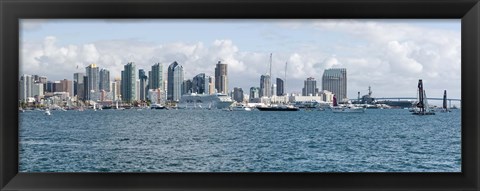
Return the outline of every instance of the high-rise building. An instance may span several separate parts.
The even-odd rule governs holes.
[[[163,84],[163,69],[162,64],[158,63],[156,63],[151,67],[151,71],[149,71],[149,89],[157,89],[159,88],[163,90],[164,89]]]
[[[260,82],[260,97],[271,97],[271,93],[270,89],[271,85],[270,75],[266,74],[267,75],[261,75]]]
[[[72,96],[73,94],[73,86],[72,81],[65,79],[60,81],[59,80],[59,84],[60,84],[58,88],[56,88],[55,92],[65,92],[69,93],[68,96]]]
[[[110,92],[110,74],[109,70],[105,69],[101,69],[99,73],[99,90],[105,90],[106,92]]]
[[[168,81],[167,88],[167,100],[174,101],[179,101],[181,97],[182,90],[182,86],[184,79],[184,75],[183,66],[179,65],[176,61],[169,65],[168,70],[168,78],[167,83]]]
[[[83,100],[90,100],[90,94],[88,90],[88,76],[84,76],[83,79],[84,83],[83,84]]]
[[[47,81],[47,82],[44,89],[45,92],[54,92],[54,85],[55,83],[51,81]]]
[[[251,87],[250,89],[250,93],[249,95],[250,99],[260,98],[260,88],[258,87]]]
[[[92,64],[86,67],[86,76],[88,77],[88,81],[84,82],[85,83],[87,84],[87,89],[83,90],[88,94],[87,99],[88,100],[92,99],[91,98],[91,93],[94,92],[99,92],[99,86],[100,82],[99,75],[99,69],[96,64]]]
[[[33,97],[32,92],[33,81],[34,81],[33,77],[30,75],[25,74],[20,77],[19,86],[20,93],[19,91],[20,99],[20,100],[25,101],[30,97]]]
[[[147,99],[147,95],[148,91],[147,86],[148,88],[148,78],[143,69],[140,69],[139,72],[139,81],[140,79],[139,88],[139,100],[144,101],[148,100]]]
[[[284,81],[282,79],[278,78],[276,78],[276,94],[277,96],[281,96],[285,95],[284,85]]]
[[[79,100],[83,100],[83,92],[84,74],[82,73],[74,73],[73,84],[73,88],[74,88],[72,97],[73,96],[77,96],[78,101]]]
[[[227,94],[228,92],[228,79],[227,74],[228,76],[227,69],[227,64],[223,63],[220,62],[222,61],[218,61],[217,65],[216,63],[215,74],[215,88],[219,94],[220,93]]]
[[[205,76],[205,94],[214,94],[215,92],[215,78],[212,76]]]
[[[242,88],[236,87],[235,87],[233,91],[233,98],[235,101],[241,103],[239,102],[243,102],[244,98],[244,96]]]
[[[132,62],[127,63],[129,64],[124,65],[124,69],[121,73],[122,77],[121,78],[122,100],[126,102],[133,102],[137,98],[136,91],[136,67],[134,63]]]
[[[205,73],[200,73],[194,77],[192,82],[193,84],[192,91],[193,93],[202,94],[209,94],[214,93],[213,86],[212,87],[213,78],[210,76],[205,75]]]
[[[110,85],[111,89],[112,101],[116,101],[118,97],[117,90],[117,84],[114,80],[114,82],[111,82],[111,87]]]
[[[316,82],[315,78],[311,77],[309,77],[310,78],[306,78],[308,79],[304,81],[304,88],[302,90],[302,95],[304,96],[308,96],[313,95],[311,96],[316,96],[316,93],[317,95],[319,91],[316,85]]]
[[[114,97],[114,100],[121,100],[121,92],[122,94],[121,88],[122,90],[121,83],[121,78],[115,77],[114,80],[116,87],[115,91],[116,90],[115,96],[117,97]]]
[[[182,95],[185,94],[189,94],[193,92],[193,84],[192,80],[188,79],[189,80],[184,80],[184,81],[182,85]]]
[[[338,100],[341,100],[347,98],[347,73],[346,68],[334,68],[332,69],[326,69],[323,74],[322,81],[322,90],[327,90],[331,92],[335,95]]]

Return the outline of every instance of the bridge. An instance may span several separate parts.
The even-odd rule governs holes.
[[[399,100],[397,101],[404,100],[417,100],[417,98],[415,97],[381,97],[377,98],[373,98],[377,101],[380,100]],[[452,101],[456,101],[461,102],[461,99],[451,98],[447,98],[446,100],[448,101],[449,105],[449,107],[451,107],[451,103]],[[425,99],[430,100],[443,101],[443,98],[427,98]]]

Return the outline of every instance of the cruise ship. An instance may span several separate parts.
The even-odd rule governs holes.
[[[229,108],[234,102],[229,96],[225,94],[217,93],[211,95],[205,94],[197,94],[194,93],[190,94],[182,95],[182,96],[177,106],[180,109],[222,109]]]

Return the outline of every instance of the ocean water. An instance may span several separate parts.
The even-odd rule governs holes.
[[[133,109],[121,111],[114,110],[92,111],[53,111],[50,117],[39,111],[20,113],[19,143],[19,172],[26,172],[461,172],[461,110],[454,110],[450,113],[438,113],[433,116],[413,116],[408,110],[396,109],[384,110],[376,109],[368,110],[364,113],[333,113],[329,111],[300,111],[296,112],[238,111],[231,112],[219,110],[144,110],[138,111]]]

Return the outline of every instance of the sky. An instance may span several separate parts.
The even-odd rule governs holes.
[[[210,19],[108,19],[73,20],[69,19],[21,19],[20,24],[20,73],[25,74],[47,76],[48,80],[73,79],[74,72],[85,72],[85,67],[93,63],[100,67],[110,70],[111,78],[120,77],[123,65],[134,61],[138,69],[149,71],[154,63],[162,63],[165,72],[169,64],[176,61],[184,67],[185,79],[190,79],[200,73],[213,76],[215,65],[219,60],[228,64],[228,86],[231,91],[235,87],[241,87],[246,94],[251,87],[260,87],[260,75],[268,73],[270,52],[272,56],[272,79],[285,77],[286,64],[286,89],[288,93],[301,93],[305,78],[314,77],[317,81],[317,87],[321,90],[321,80],[324,70],[330,68],[347,68],[347,97],[356,100],[358,91],[363,95],[368,93],[368,87],[371,86],[374,97],[416,97],[418,79],[423,79],[427,97],[443,97],[443,90],[447,90],[449,98],[461,98],[461,23],[459,19],[416,19],[412,20],[352,19],[329,20],[325,19],[249,19]]]

